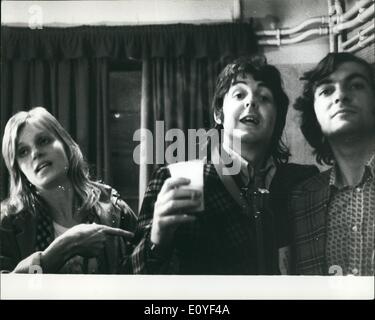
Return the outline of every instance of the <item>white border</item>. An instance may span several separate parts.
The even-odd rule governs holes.
[[[195,276],[113,275],[109,276],[99,275],[74,275],[14,274],[0,274],[1,299],[99,299],[122,300],[150,300],[154,299],[183,300],[187,299],[202,300],[208,299],[217,300],[240,300],[263,299],[281,300],[288,299],[317,299],[321,300],[340,299],[374,299],[374,277],[334,276],[321,277],[316,276]]]

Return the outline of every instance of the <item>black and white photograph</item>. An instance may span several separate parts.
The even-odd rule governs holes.
[[[227,316],[235,311],[224,300],[374,300],[375,233],[375,0],[103,0],[99,1],[1,1],[1,51],[0,290],[0,300],[149,300],[141,313],[147,316],[160,315],[167,317]],[[174,306],[161,305],[151,300],[221,300],[215,304],[199,303]]]

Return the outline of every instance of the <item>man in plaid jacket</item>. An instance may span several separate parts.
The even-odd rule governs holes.
[[[307,80],[301,97],[296,100],[295,108],[302,112],[301,130],[308,141],[315,150],[318,162],[333,166],[331,169],[309,179],[295,189],[291,194],[290,209],[292,214],[294,243],[293,248],[294,272],[298,274],[311,275],[374,275],[374,244],[375,184],[375,84],[370,65],[365,61],[349,53],[330,53],[312,70],[305,73],[303,80]]]
[[[240,58],[226,66],[219,76],[216,87],[213,103],[216,128],[224,134],[221,141],[212,148],[211,160],[204,164],[204,183],[203,194],[193,190],[182,188],[190,183],[189,179],[171,177],[168,167],[161,168],[153,175],[145,194],[138,222],[135,238],[136,246],[132,255],[133,273],[164,274],[274,274],[286,273],[287,247],[289,243],[286,211],[287,207],[287,195],[293,186],[317,172],[316,168],[290,164],[286,164],[290,153],[280,139],[284,128],[289,100],[283,90],[280,73],[275,67],[268,65],[263,57]],[[224,169],[231,166],[239,169],[236,174],[230,175],[224,174]],[[200,205],[204,198],[204,211],[195,212]],[[233,140],[241,141],[239,147]],[[279,254],[284,257],[279,261]]]

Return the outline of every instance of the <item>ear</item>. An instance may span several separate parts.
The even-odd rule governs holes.
[[[214,114],[214,119],[216,123],[216,124],[221,125],[222,123],[222,112],[220,111],[215,111]]]

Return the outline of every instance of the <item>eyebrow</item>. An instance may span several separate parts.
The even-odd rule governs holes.
[[[44,135],[45,134],[50,135],[48,136],[52,136],[47,133],[43,132],[41,132],[37,133],[34,137],[36,139],[40,138],[39,137]],[[16,148],[19,148],[21,146],[27,146],[27,144],[26,144],[21,141],[17,141],[16,144]]]
[[[369,79],[364,75],[356,72],[349,75],[345,78],[344,77],[344,81],[350,81],[356,78],[360,78],[364,80],[368,83],[370,83]],[[319,87],[319,86],[327,84],[331,84],[335,82],[335,81],[328,77],[327,77],[316,83],[315,88]]]
[[[16,145],[16,149],[20,148],[21,147],[26,145],[22,142],[17,142]]]
[[[235,81],[230,85],[233,86],[237,84],[243,84],[247,85],[247,82],[242,80],[237,80]],[[257,87],[261,87],[266,88],[270,90],[272,90],[268,87],[270,86],[265,85],[267,84],[263,82],[259,82],[257,85]]]

